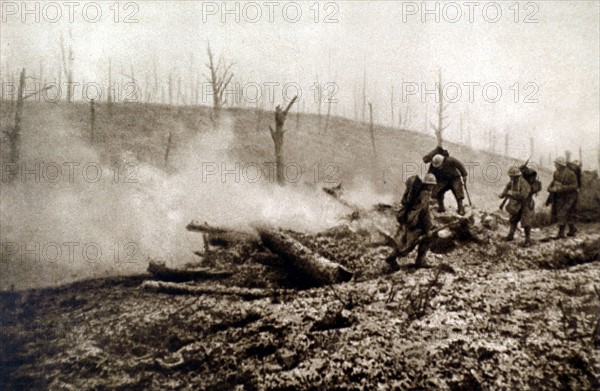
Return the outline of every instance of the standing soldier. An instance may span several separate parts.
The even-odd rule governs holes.
[[[576,174],[568,167],[565,158],[559,156],[554,162],[556,170],[553,175],[553,180],[548,189],[549,195],[546,205],[552,205],[552,223],[557,222],[559,226],[558,235],[554,238],[559,239],[565,238],[565,228],[568,223],[569,229],[568,236],[574,236],[577,230],[574,224],[575,220],[575,215],[578,198],[578,182]]]
[[[392,253],[386,260],[392,269],[398,270],[399,266],[396,262],[397,257],[401,255],[410,253],[414,248],[418,246],[417,257],[415,261],[415,267],[428,267],[425,257],[429,247],[432,235],[431,230],[433,226],[429,211],[429,207],[432,191],[436,183],[436,179],[434,175],[430,174],[426,174],[422,182],[416,176],[408,179],[406,183],[407,186],[401,201],[402,205],[397,217],[400,224],[401,232],[401,236],[398,244],[394,249]]]
[[[518,167],[513,166],[509,169],[508,174],[511,180],[506,186],[500,197],[509,199],[506,209],[510,216],[510,230],[505,240],[510,241],[514,240],[514,236],[519,220],[525,232],[525,239],[524,246],[527,247],[532,244],[530,236],[534,208],[533,193],[527,180],[521,175],[522,173]]]
[[[435,155],[439,154],[445,157],[449,157],[450,156],[448,150],[445,149],[440,146],[437,146],[437,147],[425,155],[423,157],[423,162],[427,164],[430,163]]]
[[[444,196],[447,191],[451,190],[456,199],[458,207],[458,214],[463,215],[466,213],[463,206],[464,193],[463,188],[463,180],[466,181],[467,176],[467,172],[463,164],[455,158],[450,156],[446,157],[440,154],[436,154],[433,158],[428,172],[434,174],[437,184],[433,192],[438,202],[438,212],[445,212],[444,201]]]

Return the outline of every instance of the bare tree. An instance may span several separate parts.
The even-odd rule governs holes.
[[[286,108],[282,110],[280,105],[277,105],[275,112],[275,131],[272,126],[268,126],[274,143],[275,151],[276,175],[276,180],[279,185],[284,185],[283,160],[283,155],[284,135],[285,131],[284,126],[288,112],[298,97],[296,95],[290,102]]]
[[[364,123],[366,119],[365,114],[366,116],[366,101],[367,103],[366,90],[367,75],[366,64],[366,58],[365,61],[363,74],[363,78],[362,99],[362,120]]]
[[[21,125],[23,114],[23,108],[25,100],[53,87],[51,86],[44,86],[39,90],[26,94],[24,94],[26,86],[26,71],[24,67],[21,71],[19,79],[19,84],[15,109],[14,125],[11,129],[7,131],[7,138],[9,146],[9,161],[12,163],[18,163],[20,159],[21,131]],[[14,175],[9,176],[9,182],[14,181]]]
[[[390,105],[391,113],[391,127],[395,126],[394,125],[394,88],[392,84],[391,89]],[[399,111],[399,116],[401,116],[401,114]]]
[[[167,166],[172,143],[172,130],[171,130],[168,135],[168,139],[167,140],[165,154],[164,158],[164,162],[165,166]]]
[[[61,52],[62,66],[62,70],[67,80],[67,100],[69,103],[72,102],[73,69],[74,56],[73,52],[72,41],[72,32],[69,28],[69,37],[70,41],[67,48],[65,45],[64,38],[62,32],[60,38]]]
[[[236,64],[233,62],[227,63],[222,56],[221,56],[216,63],[209,42],[207,45],[207,50],[209,61],[206,65],[211,75],[207,79],[211,84],[212,88],[213,104],[213,110],[218,117],[220,109],[226,104],[226,98],[224,99],[223,95],[231,81],[234,75],[231,71],[232,66]]]
[[[316,78],[316,83],[317,91],[316,89],[317,109],[317,113],[318,125],[317,127],[319,132],[321,132],[321,125],[322,117],[321,119],[322,106],[322,102],[323,98],[321,84],[320,86],[319,80],[319,76],[317,73]]]
[[[107,101],[108,103],[109,112],[110,112],[112,105],[113,100],[112,91],[112,63],[110,58],[109,57],[108,77]]]
[[[8,133],[8,138],[10,149],[9,161],[12,163],[18,163],[19,159],[21,135],[21,129],[22,113],[24,98],[23,94],[25,87],[25,83],[26,73],[25,69],[22,69],[19,80],[19,85],[15,113],[14,126],[11,132]],[[12,181],[12,177],[10,180]]]
[[[370,137],[372,145],[373,156],[375,157],[376,155],[375,137],[373,119],[373,110],[372,103],[368,102],[370,117],[370,125],[369,129],[370,133]]]
[[[447,118],[445,115],[445,109],[443,95],[441,69],[438,74],[438,81],[437,85],[439,101],[438,110],[438,118],[437,125],[430,122],[430,123],[434,130],[436,137],[438,146],[442,148],[443,138],[443,132],[450,124],[445,122]]]
[[[169,105],[172,106],[173,104],[173,87],[172,74],[170,71],[168,79],[168,97]]]

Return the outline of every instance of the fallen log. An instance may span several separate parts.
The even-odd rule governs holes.
[[[193,221],[187,225],[186,230],[193,232],[201,232],[206,243],[207,238],[208,244],[215,245],[213,246],[228,247],[240,243],[257,241],[257,238],[253,234],[245,232],[238,231],[217,227],[210,226],[205,222],[203,224]]]
[[[250,300],[271,297],[280,291],[252,288],[228,287],[221,285],[201,286],[177,283],[156,281],[146,281],[142,283],[141,288],[147,291],[169,294],[176,295],[232,295],[241,297]]]
[[[152,274],[152,276],[162,281],[180,282],[194,280],[208,280],[223,279],[231,276],[235,273],[228,271],[216,271],[209,268],[193,269],[176,269],[167,267],[164,262],[150,261],[147,271]]]
[[[322,256],[314,252],[290,236],[278,230],[274,230],[264,227],[255,227],[258,233],[264,246],[279,256],[285,265],[296,271],[315,285],[323,285],[349,281],[352,277],[353,273],[340,264],[333,262]]]

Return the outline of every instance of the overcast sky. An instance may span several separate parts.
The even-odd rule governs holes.
[[[459,85],[462,95],[458,101],[448,105],[447,111],[451,124],[447,132],[448,139],[459,140],[461,114],[465,129],[469,126],[475,146],[486,147],[486,131],[494,127],[498,134],[498,152],[503,149],[505,131],[510,133],[514,156],[527,158],[530,136],[536,137],[536,151],[555,154],[567,148],[575,152],[581,145],[587,162],[595,161],[600,143],[599,50],[600,3],[596,1],[559,1],[519,2],[517,11],[513,1],[494,4],[482,1],[472,9],[467,2],[427,2],[428,9],[439,7],[439,23],[433,14],[423,15],[422,2],[365,1],[307,2],[230,2],[225,5],[232,13],[223,15],[222,2],[178,1],[96,2],[79,2],[70,23],[68,6],[60,2],[28,2],[29,9],[39,8],[38,14],[23,15],[22,2],[2,1],[1,51],[2,73],[26,66],[29,73],[37,74],[42,59],[46,78],[56,75],[60,58],[60,35],[72,29],[76,81],[106,83],[109,57],[116,75],[133,67],[139,80],[156,67],[161,83],[165,84],[169,73],[189,76],[191,62],[194,74],[205,73],[206,43],[210,41],[214,51],[235,62],[235,79],[244,83],[294,82],[301,86],[305,110],[316,110],[311,85],[315,82],[335,82],[338,87],[334,112],[353,118],[355,110],[354,95],[361,96],[365,63],[367,70],[367,99],[373,103],[376,120],[381,123],[390,123],[391,87],[395,90],[395,112],[401,106],[410,113],[409,128],[424,131],[426,112],[432,121],[437,106],[432,95],[422,96],[422,86],[432,90],[440,68],[448,99],[454,99]],[[419,89],[401,105],[399,93],[415,86]],[[487,102],[494,99],[498,86],[503,95],[497,103]],[[282,87],[275,87],[276,100],[282,100]],[[469,102],[469,85],[473,86],[473,102]],[[94,22],[98,8],[101,12],[99,21]],[[357,108],[361,117],[362,97]],[[127,16],[135,23],[123,23]],[[55,16],[59,7],[63,16]],[[296,22],[298,10],[303,14]]]

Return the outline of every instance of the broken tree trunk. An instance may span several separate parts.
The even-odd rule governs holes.
[[[271,125],[269,129],[274,143],[275,151],[276,177],[277,183],[281,186],[285,184],[283,156],[284,132],[285,134],[284,125],[288,113],[291,107],[298,98],[296,95],[284,110],[278,105],[275,111],[275,131]]]
[[[225,271],[215,271],[208,268],[196,269],[175,269],[167,267],[165,263],[163,262],[150,261],[147,271],[156,278],[162,281],[180,282],[194,280],[210,280],[223,279],[232,276],[235,272]]]
[[[208,243],[215,246],[227,247],[238,243],[249,242],[257,242],[257,237],[250,233],[238,231],[235,231],[223,228],[209,226],[207,223],[202,224],[192,221],[186,227],[188,231],[196,232],[200,232],[204,234],[208,237]]]
[[[302,274],[312,282],[317,285],[329,284],[349,281],[352,277],[353,273],[338,263],[333,262],[314,252],[290,236],[280,231],[273,230],[265,227],[257,227],[256,229],[262,241],[263,245],[274,253],[279,255],[285,264]]]
[[[278,291],[252,288],[228,287],[220,285],[202,286],[169,282],[151,281],[146,281],[142,283],[141,288],[148,291],[177,295],[181,294],[194,295],[230,295],[239,296],[246,299],[259,299],[273,296]]]

